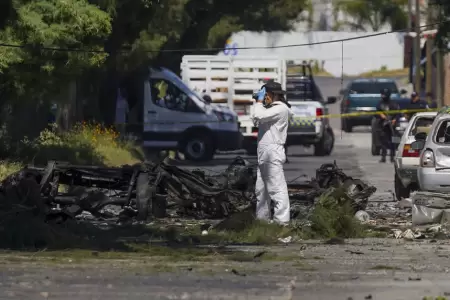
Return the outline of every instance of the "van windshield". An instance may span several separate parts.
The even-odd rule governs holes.
[[[177,85],[186,89],[187,93],[190,97],[194,97],[200,101],[206,104],[209,104],[196,92],[190,89],[176,74],[171,71],[167,69],[164,69],[164,70],[167,74]]]

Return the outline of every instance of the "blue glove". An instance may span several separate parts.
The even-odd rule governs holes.
[[[266,93],[266,90],[264,86],[257,94],[258,96],[257,100],[259,101],[263,101]]]

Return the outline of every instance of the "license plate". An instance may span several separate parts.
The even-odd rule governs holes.
[[[391,142],[394,143],[400,143],[401,138],[396,136],[394,136],[391,138]]]

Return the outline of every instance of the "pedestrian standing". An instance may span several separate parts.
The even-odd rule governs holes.
[[[256,102],[252,107],[251,117],[256,127],[258,127],[258,138],[257,153],[258,161],[257,180],[255,190],[257,199],[256,212],[256,217],[261,220],[271,221],[271,203],[274,202],[274,210],[273,221],[280,224],[287,224],[290,220],[290,205],[287,185],[284,174],[283,165],[286,161],[285,146],[289,121],[293,114],[284,98],[285,91],[283,91],[280,83],[272,81],[264,85],[258,95]]]

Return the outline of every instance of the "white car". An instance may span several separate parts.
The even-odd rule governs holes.
[[[420,164],[417,173],[420,190],[433,192],[450,193],[450,114],[444,113],[437,116],[428,134],[422,133],[418,133],[415,137],[416,141],[410,146],[416,150],[421,151],[420,158]]]
[[[394,163],[395,173],[395,193],[397,200],[401,200],[403,198],[409,198],[411,190],[418,190],[419,186],[417,176],[417,170],[419,166],[420,156],[420,149],[412,149],[411,145],[415,140],[415,135],[420,132],[423,132],[427,133],[430,129],[434,121],[437,114],[436,112],[421,112],[421,113],[414,114],[402,136],[397,149]]]

